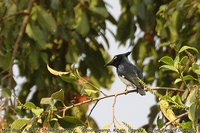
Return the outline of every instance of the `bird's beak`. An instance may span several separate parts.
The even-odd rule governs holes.
[[[132,51],[125,53],[125,55],[127,58],[129,54],[130,56],[131,52]]]
[[[113,60],[111,60],[111,61],[104,65],[104,67],[106,67],[112,65],[113,65]]]

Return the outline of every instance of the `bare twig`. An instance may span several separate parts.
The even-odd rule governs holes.
[[[89,118],[92,112],[98,103],[99,101],[98,99],[90,111],[90,114],[89,112],[88,116]]]
[[[116,129],[115,118],[116,120],[115,115],[115,108],[116,100],[118,95],[115,95],[114,100],[112,107],[113,119],[113,121],[112,121],[114,125],[114,126]]]
[[[116,94],[114,98],[114,101],[112,107],[113,118],[112,123],[114,124],[114,128],[117,128],[116,121],[118,125],[120,125],[119,121],[116,119],[115,114],[115,108],[117,97],[118,96],[120,95]],[[127,91],[128,90],[124,91],[127,92]],[[125,95],[126,95],[126,94],[125,93]]]
[[[136,92],[138,91],[136,90],[128,90],[130,91],[126,91],[115,94],[112,94],[100,97],[96,98],[92,98],[82,102],[78,103],[68,106],[64,107],[63,110],[60,111],[71,109],[71,108],[79,106],[84,104],[89,103],[96,101],[99,101],[107,98],[114,97],[117,95],[118,96],[131,93]]]
[[[98,104],[99,100],[98,99],[90,111],[87,117],[86,122],[86,124],[87,122],[89,127],[89,118],[97,104]]]
[[[161,131],[163,131],[166,127],[174,122],[182,117],[187,115],[189,113],[187,112],[184,113],[176,117],[177,118],[172,121],[167,122],[160,130]]]

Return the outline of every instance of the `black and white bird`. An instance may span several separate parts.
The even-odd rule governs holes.
[[[110,62],[105,65],[105,66],[109,66],[110,65],[116,67],[117,73],[119,77],[124,84],[126,84],[127,88],[129,86],[131,86],[137,89],[137,91],[140,95],[144,95],[146,94],[144,90],[144,88],[139,82],[137,77],[138,77],[142,80],[144,79],[143,76],[142,72],[134,65],[129,61],[128,56],[132,52],[127,52],[127,53],[116,55],[114,57]]]

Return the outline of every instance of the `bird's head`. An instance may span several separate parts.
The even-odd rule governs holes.
[[[117,67],[120,63],[121,61],[124,57],[128,57],[128,54],[129,56],[131,52],[126,52],[128,53],[118,54],[120,55],[115,55],[112,60],[105,65],[106,66],[113,66]]]

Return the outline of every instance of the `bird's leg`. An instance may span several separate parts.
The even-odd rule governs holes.
[[[128,94],[128,86],[126,86],[125,93],[126,91],[125,95]]]

